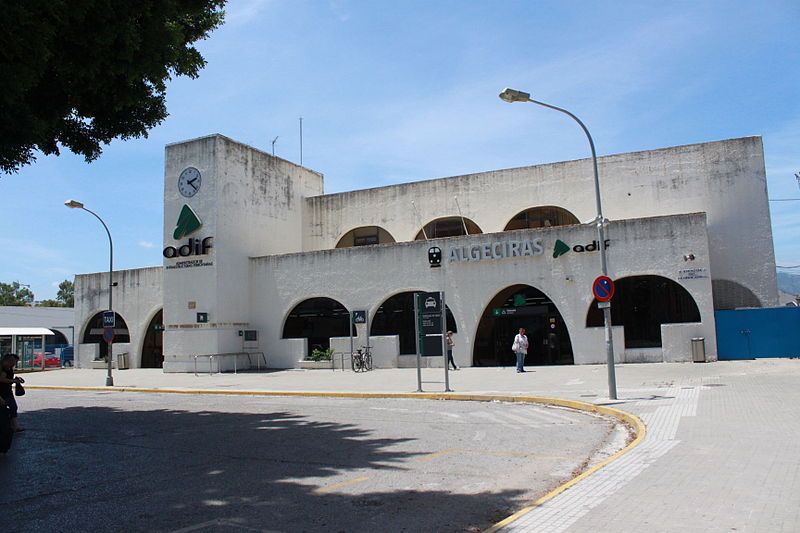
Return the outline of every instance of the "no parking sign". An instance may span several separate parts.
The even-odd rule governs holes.
[[[607,302],[611,300],[615,291],[615,286],[613,280],[607,276],[603,275],[596,278],[593,283],[592,290],[594,296],[598,302]]]

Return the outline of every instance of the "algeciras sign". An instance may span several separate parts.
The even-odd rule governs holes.
[[[189,237],[190,235],[198,230],[202,227],[202,223],[197,215],[188,205],[184,205],[179,215],[173,235],[174,239],[178,240],[188,237],[185,244],[178,246],[166,246],[163,251],[163,256],[168,259],[207,255],[213,247],[213,237],[197,238]],[[186,261],[180,261],[172,265],[165,267],[169,269],[176,268],[183,268],[199,266],[209,266],[213,264],[202,259],[197,259]]]
[[[449,251],[448,262],[454,262],[471,261],[492,260],[517,257],[530,257],[544,254],[544,249],[541,238],[534,239],[499,241],[465,246],[451,247]]]

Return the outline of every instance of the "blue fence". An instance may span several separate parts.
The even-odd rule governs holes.
[[[800,357],[800,307],[782,307],[776,308],[745,309],[715,312],[718,358],[722,360],[787,357]]]

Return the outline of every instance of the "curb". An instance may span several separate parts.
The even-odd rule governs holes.
[[[495,533],[578,483],[627,453],[640,444],[645,438],[646,428],[643,422],[637,416],[615,408],[575,400],[538,396],[486,395],[480,394],[440,393],[395,393],[282,391],[236,390],[198,389],[161,389],[157,388],[56,386],[50,385],[25,385],[28,390],[59,390],[183,394],[235,395],[293,397],[374,398],[417,399],[463,401],[498,401],[556,406],[613,417],[635,430],[636,436],[628,445],[614,454],[539,498],[506,518],[486,529],[481,533]]]

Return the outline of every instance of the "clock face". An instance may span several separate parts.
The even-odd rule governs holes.
[[[178,182],[178,189],[181,195],[185,197],[193,197],[199,190],[201,186],[202,180],[200,172],[195,167],[189,167],[181,172]]]

